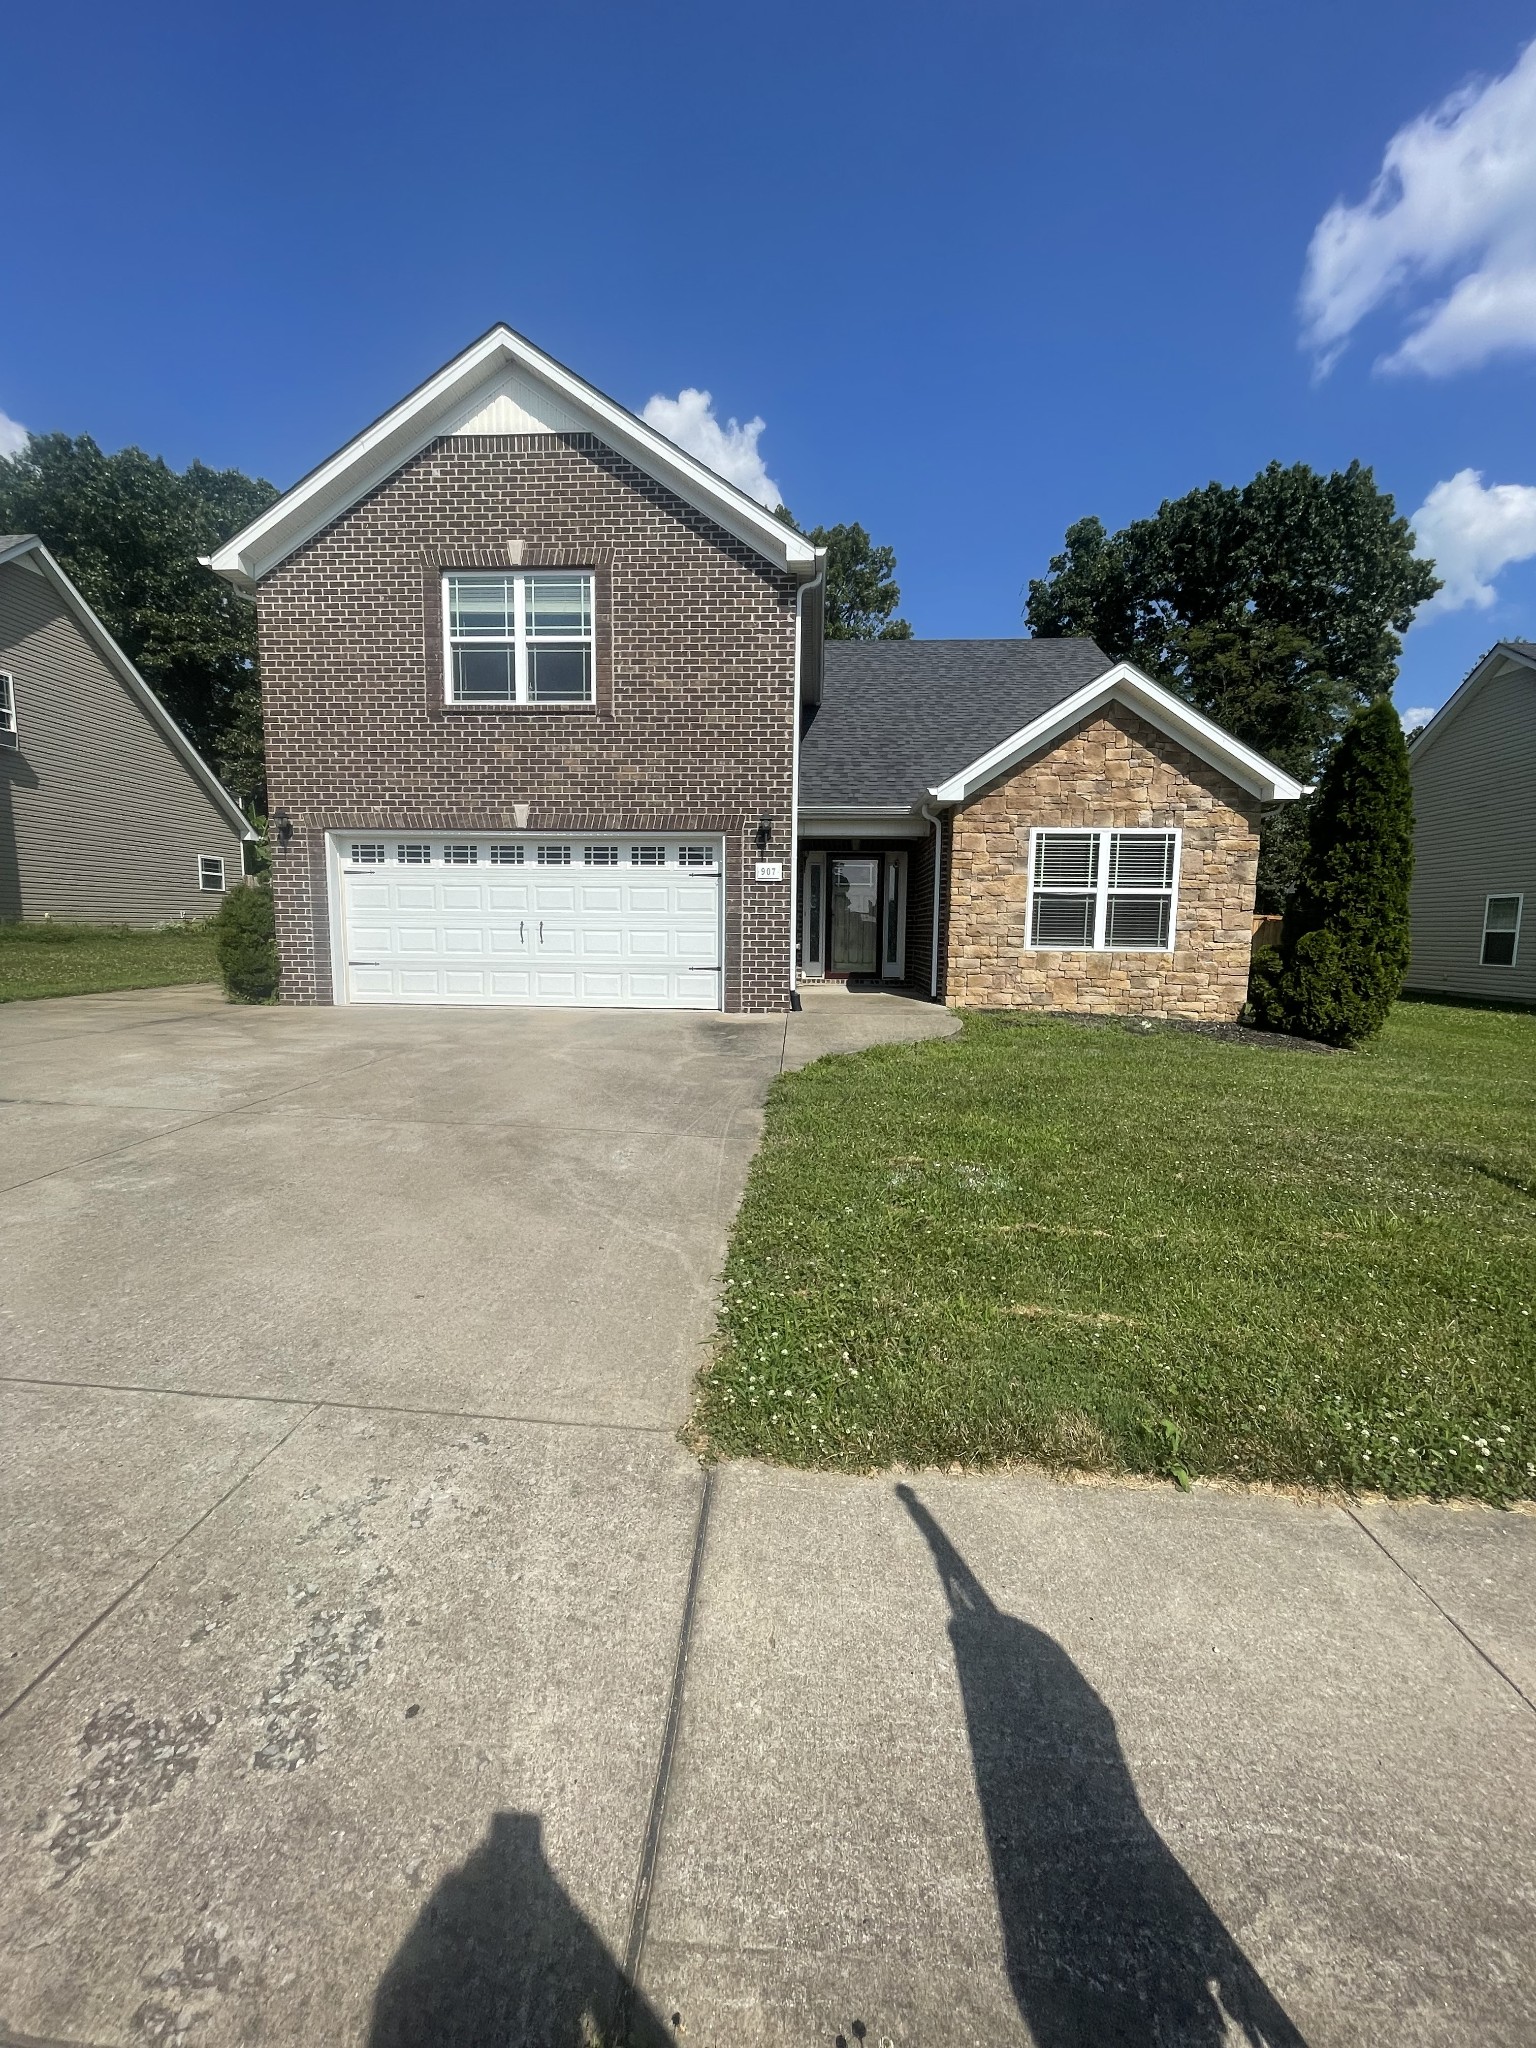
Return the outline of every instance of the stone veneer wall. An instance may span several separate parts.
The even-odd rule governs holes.
[[[950,816],[945,1000],[955,1006],[1133,1014],[1227,1021],[1235,1018],[1246,998],[1258,853],[1258,800],[1124,706],[1112,703]],[[1173,953],[1026,950],[1030,827],[1180,827],[1183,832]]]

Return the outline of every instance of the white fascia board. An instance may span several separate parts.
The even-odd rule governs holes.
[[[1410,764],[1417,762],[1494,676],[1504,673],[1507,667],[1525,666],[1536,676],[1536,661],[1523,649],[1507,643],[1498,643],[1483,657],[1459,687],[1410,742]]]
[[[1112,700],[1120,701],[1265,802],[1299,798],[1305,786],[1125,661],[1082,687],[929,792],[934,801],[949,804],[965,803],[981,788]]]
[[[298,483],[204,562],[239,587],[250,590],[290,554],[474,410],[475,396],[508,367],[521,368],[544,382],[592,424],[595,434],[764,558],[806,580],[816,572],[816,549],[763,507],[505,325],[498,325]]]
[[[241,840],[252,841],[259,837],[237,804],[45,546],[35,537],[29,536],[0,554],[0,566],[29,557],[52,583],[79,624],[206,789]]]
[[[808,836],[823,837],[925,837],[929,828],[912,807],[893,806],[801,805],[798,812],[799,830]]]

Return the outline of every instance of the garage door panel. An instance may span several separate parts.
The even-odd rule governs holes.
[[[521,871],[508,841],[473,841],[462,835],[411,839],[412,862],[362,867],[341,860],[345,993],[351,1000],[429,1003],[484,1003],[719,1008],[721,995],[720,870],[680,867],[679,840],[605,840],[601,875],[582,874],[583,840],[519,842],[532,872]],[[545,875],[534,866],[539,845],[552,848]],[[685,842],[692,848],[709,842],[696,834]],[[561,845],[570,848],[567,864],[557,857]]]

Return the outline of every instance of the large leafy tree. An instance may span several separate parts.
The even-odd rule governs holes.
[[[38,533],[179,723],[243,802],[264,806],[264,774],[254,609],[198,561],[237,531],[278,495],[271,484],[234,470],[217,471],[195,461],[182,473],[135,447],[107,454],[89,437],[55,433],[32,437],[14,457],[0,460],[0,530]]]
[[[798,530],[816,546],[827,548],[826,637],[830,639],[912,639],[911,623],[895,615],[901,591],[895,580],[896,556],[891,545],[877,546],[861,523]],[[792,525],[797,525],[787,508],[780,504],[776,514]]]
[[[1278,949],[1262,953],[1255,964],[1249,995],[1258,1021],[1266,1026],[1343,1046],[1359,1045],[1379,1031],[1402,985],[1410,960],[1409,896],[1414,864],[1412,789],[1407,748],[1396,710],[1384,695],[1355,711],[1325,770],[1309,810],[1306,854],[1286,910]]]
[[[1241,488],[1213,484],[1162,504],[1157,513],[1110,535],[1096,517],[1072,525],[1046,576],[1030,583],[1025,618],[1037,636],[1087,635],[1115,659],[1129,659],[1295,775],[1310,780],[1319,772],[1354,708],[1391,692],[1403,634],[1416,608],[1440,587],[1432,563],[1414,555],[1410,525],[1361,463],[1323,476],[1306,465],[1272,463]]]

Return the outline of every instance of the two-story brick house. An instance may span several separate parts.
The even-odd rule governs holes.
[[[872,975],[953,1002],[1232,1016],[1244,997],[1260,804],[1299,794],[1296,784],[1169,694],[1085,641],[822,643],[823,559],[800,534],[509,329],[498,326],[312,473],[211,559],[259,605],[283,999],[784,1010],[800,979]]]

